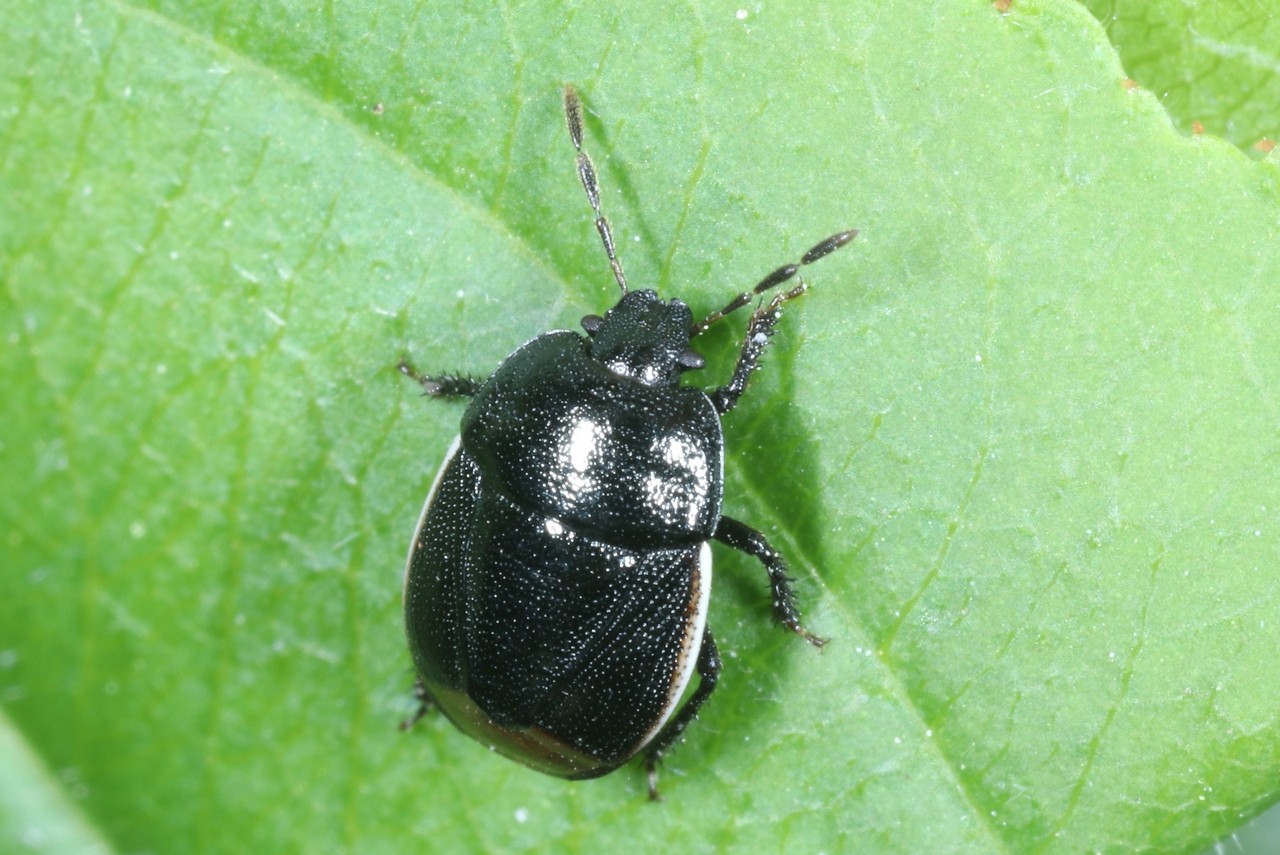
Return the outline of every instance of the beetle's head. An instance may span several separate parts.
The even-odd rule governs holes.
[[[588,315],[582,319],[582,325],[590,339],[589,351],[591,356],[617,374],[651,386],[676,385],[682,372],[703,367],[704,359],[689,348],[692,325],[691,310],[681,300],[662,301],[653,290],[629,291],[604,316]]]

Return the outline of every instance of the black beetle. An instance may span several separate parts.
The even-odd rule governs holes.
[[[853,239],[856,231],[837,232],[697,324],[681,300],[662,301],[653,290],[629,291],[608,222],[601,212],[595,168],[582,147],[581,105],[572,87],[564,88],[564,109],[581,181],[622,297],[605,315],[582,318],[585,336],[569,331],[547,332],[519,347],[486,382],[459,375],[421,375],[402,360],[399,367],[434,397],[470,397],[460,430],[427,496],[408,557],[404,594],[408,641],[417,672],[422,710],[437,704],[458,728],[500,753],[547,774],[576,780],[604,775],[644,752],[651,798],[657,797],[656,767],[714,690],[722,663],[706,621],[712,568],[709,540],[717,540],[757,558],[769,573],[775,619],[819,648],[825,641],[802,628],[784,561],[761,533],[722,513],[723,439],[720,417],[735,407],[773,332],[784,303],[805,291],[804,280],[753,311],[731,380],[709,393],[679,384],[683,372],[704,367],[704,359],[689,348],[693,336]],[[687,702],[676,708],[695,671],[701,679]]]

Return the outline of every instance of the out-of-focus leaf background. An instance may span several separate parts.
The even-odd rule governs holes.
[[[1066,1],[1015,2],[1006,15],[984,2],[597,7],[375,4],[20,3],[0,33],[0,465],[0,848],[16,851],[599,851],[603,848],[786,851],[1199,851],[1280,796],[1280,688],[1274,679],[1280,582],[1280,299],[1280,175],[1251,145],[1275,134],[1274,26],[1244,2],[1214,14],[1169,3],[1166,17],[1115,2],[1088,11]],[[813,268],[744,404],[728,418],[728,512],[761,526],[792,560],[808,623],[834,640],[822,655],[769,626],[763,574],[747,558],[719,551],[712,620],[726,664],[720,689],[663,772],[664,805],[647,805],[638,768],[582,784],[547,779],[487,753],[436,718],[400,735],[412,681],[399,623],[399,572],[420,502],[459,419],[459,407],[422,400],[393,367],[403,353],[425,368],[486,372],[525,338],[606,308],[616,296],[573,171],[558,97],[573,80],[588,103],[587,133],[630,279],[707,311],[837,228],[861,228],[857,242]],[[741,317],[701,340],[710,386],[729,373]]]
[[[1218,135],[1246,149],[1264,140],[1275,142],[1280,135],[1280,17],[1274,4],[1265,0],[1229,0],[1214,2],[1103,0],[1087,0],[1085,5],[1103,23],[1130,77],[1157,95],[1179,130],[1190,134],[1198,122],[1206,133]]]

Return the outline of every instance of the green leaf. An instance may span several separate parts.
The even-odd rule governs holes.
[[[56,781],[31,751],[4,712],[0,709],[0,841],[5,842],[7,852],[16,844],[21,851],[106,851],[107,844],[96,833],[96,829],[88,823],[68,793],[80,787],[73,774]]]
[[[1274,4],[1257,0],[1228,0],[1224,2],[1197,3],[1180,0],[1087,0],[1086,5],[1105,26],[1130,75],[1157,95],[1181,131],[1191,133],[1197,122],[1208,133],[1220,135],[1244,148],[1280,137],[1280,22]]]
[[[1,421],[0,699],[29,772],[65,783],[28,792],[119,851],[706,851],[1196,851],[1278,798],[1280,688],[1274,678],[1280,576],[1280,301],[1280,182],[1274,157],[1255,163],[1215,137],[1176,134],[1153,95],[1131,89],[1101,27],[1074,3],[1019,2],[1004,16],[987,3],[573,6],[218,4],[21,1],[0,32],[0,332],[6,415]],[[821,655],[769,625],[764,574],[747,558],[718,549],[712,620],[725,662],[720,688],[663,772],[664,805],[647,805],[640,768],[579,784],[546,778],[488,753],[436,717],[401,735],[412,678],[400,626],[400,568],[422,499],[461,410],[423,399],[394,368],[402,354],[424,368],[485,373],[526,338],[606,308],[617,295],[574,174],[558,99],[571,80],[587,101],[587,135],[630,280],[708,311],[830,232],[856,226],[858,241],[804,272],[812,291],[790,308],[754,387],[728,419],[728,512],[763,528],[792,561],[808,625],[833,640]],[[744,317],[701,340],[707,387],[728,375]]]

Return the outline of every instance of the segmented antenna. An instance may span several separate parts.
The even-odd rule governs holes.
[[[566,85],[564,91],[564,109],[569,135],[577,153],[576,164],[581,182],[595,215],[595,225],[607,254],[614,276],[623,294],[628,290],[624,273],[617,255],[613,236],[608,220],[601,212],[599,187],[595,168],[590,158],[582,148],[583,131],[581,103],[572,85]]]
[[[801,267],[815,262],[850,242],[858,234],[857,230],[847,230],[835,234],[823,240],[805,252],[799,261],[779,267],[764,277],[750,290],[737,295],[723,308],[710,314],[702,321],[694,325],[690,334],[696,336],[730,313],[750,303],[753,298],[795,277]],[[806,287],[802,277],[799,285],[774,300],[774,307],[803,293]]]

